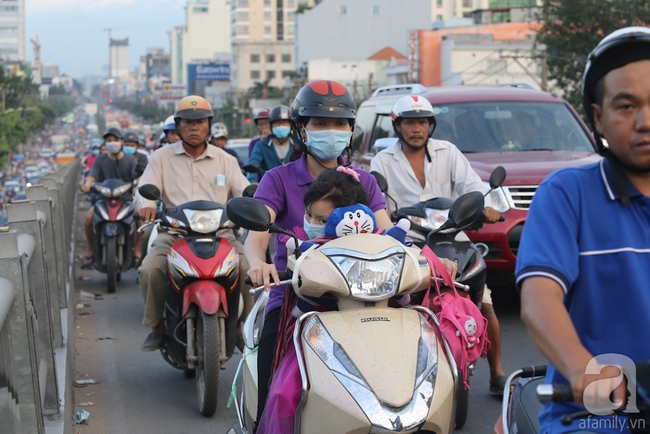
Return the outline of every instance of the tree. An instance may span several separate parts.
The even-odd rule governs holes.
[[[647,26],[650,22],[650,2],[643,0],[543,0],[542,12],[539,18],[542,24],[536,40],[546,45],[548,74],[550,80],[554,80],[557,87],[565,92],[564,98],[582,114],[581,83],[588,54],[607,35],[617,29],[628,26]]]

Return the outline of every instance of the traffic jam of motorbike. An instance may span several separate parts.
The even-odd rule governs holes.
[[[346,87],[334,81],[320,80],[306,84],[294,98],[292,106],[270,109],[270,139],[254,146],[255,164],[245,165],[218,149],[225,125],[213,128],[213,109],[203,97],[189,96],[181,100],[165,133],[172,137],[165,152],[192,157],[197,162],[202,153],[214,152],[235,169],[233,173],[207,172],[211,187],[229,198],[222,201],[206,195],[170,199],[176,191],[151,173],[163,166],[154,152],[146,169],[127,158],[133,179],[96,178],[94,168],[87,176],[96,199],[89,220],[95,247],[87,256],[89,266],[107,275],[107,293],[115,292],[122,272],[137,267],[143,280],[142,259],[159,247],[156,240],[168,236],[164,258],[164,290],[162,320],[144,324],[153,328],[141,350],[159,351],[167,363],[195,380],[199,413],[208,418],[224,407],[234,408],[238,419],[227,434],[272,433],[450,433],[463,428],[472,414],[469,397],[477,359],[487,358],[492,345],[488,319],[482,309],[489,298],[487,257],[499,256],[488,242],[473,242],[467,233],[480,231],[485,224],[508,221],[492,204],[491,197],[511,195],[505,167],[493,162],[482,179],[450,142],[433,139],[437,112],[424,96],[402,95],[390,112],[396,140],[374,158],[382,158],[401,147],[410,157],[399,162],[406,164],[417,158],[428,171],[433,164],[427,143],[435,142],[436,152],[450,152],[452,178],[462,172],[467,178],[457,184],[480,186],[406,203],[390,189],[401,180],[376,171],[367,172],[346,164],[356,118],[356,106]],[[521,368],[489,386],[502,400],[502,413],[493,427],[496,434],[553,432],[539,428],[545,403],[565,404],[557,418],[566,427],[594,416],[594,407],[585,407],[570,384],[550,382],[554,367],[540,365]],[[650,370],[648,361],[623,366],[629,400],[601,415],[633,414],[626,423],[645,427]],[[119,132],[105,132],[106,144],[120,142],[109,158],[118,163],[125,142]],[[232,358],[237,367],[232,384],[220,384],[220,373]],[[260,163],[270,151],[277,152],[277,167],[260,170]],[[488,111],[485,119],[512,120],[514,112]],[[218,400],[219,388],[231,390],[227,404]],[[412,177],[424,187],[430,175],[417,172]],[[249,185],[244,173],[253,173],[259,181]],[[292,152],[291,163],[282,162]]]

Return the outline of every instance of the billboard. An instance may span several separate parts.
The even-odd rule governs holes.
[[[188,70],[187,79],[188,85],[188,93],[191,94],[195,93],[195,82],[230,81],[230,63],[209,63],[193,64],[191,63],[187,65]]]

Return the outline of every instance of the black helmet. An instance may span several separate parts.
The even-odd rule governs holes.
[[[602,142],[596,132],[592,104],[596,102],[595,87],[599,80],[611,71],[640,60],[650,59],[650,29],[643,27],[626,27],[615,31],[604,38],[592,51],[588,57],[582,83],[582,102],[584,110],[593,130],[600,148],[603,149]]]
[[[285,105],[277,105],[270,110],[268,116],[269,123],[271,124],[276,121],[281,120],[291,120],[291,115],[290,108]]]
[[[137,135],[133,132],[129,131],[124,134],[124,141],[127,142],[132,142],[139,143],[139,139]]]
[[[105,130],[105,131],[102,137],[105,138],[109,135],[112,135],[118,138],[118,139],[122,139],[123,137],[122,131],[118,128],[114,127],[110,127]]]
[[[294,99],[292,106],[292,120],[296,123],[304,124],[308,121],[304,118],[315,117],[320,117],[341,118],[348,119],[353,127],[356,116],[356,105],[352,96],[344,85],[335,81],[325,80],[318,80],[309,83],[302,87]]]

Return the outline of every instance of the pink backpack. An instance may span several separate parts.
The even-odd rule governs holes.
[[[440,331],[448,343],[458,369],[461,374],[465,389],[470,389],[467,380],[467,367],[481,357],[485,358],[490,347],[487,332],[487,319],[484,318],[479,309],[468,297],[459,295],[454,286],[450,275],[440,260],[429,247],[425,246],[422,250],[422,254],[427,260],[431,269],[432,281],[435,285],[437,295],[433,294],[430,297],[430,285],[422,304],[433,311],[437,316],[440,323]],[[441,293],[438,280],[434,278],[436,269],[450,289]]]

